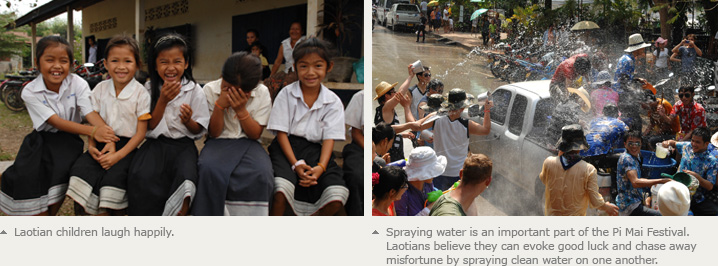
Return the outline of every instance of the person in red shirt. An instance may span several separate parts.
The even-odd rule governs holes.
[[[577,54],[561,62],[557,68],[551,80],[550,87],[550,91],[551,97],[563,102],[568,98],[567,88],[572,87],[578,87],[573,84],[575,80],[582,76],[587,77],[591,70],[591,63],[587,54]]]
[[[684,86],[679,89],[679,95],[680,100],[674,105],[670,115],[671,120],[678,116],[680,119],[681,129],[677,136],[677,140],[686,141],[690,141],[692,136],[693,130],[700,127],[707,127],[705,110],[701,104],[697,103],[693,100],[694,94],[694,86]]]
[[[399,200],[408,188],[407,174],[403,168],[396,166],[387,166],[382,168],[376,173],[372,174],[372,193],[374,198],[372,202],[372,216],[396,216],[396,212],[394,206],[394,201]]]

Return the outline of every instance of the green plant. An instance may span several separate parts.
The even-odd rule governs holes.
[[[352,38],[353,28],[361,28],[361,24],[356,21],[361,21],[361,17],[351,13],[349,5],[349,0],[329,0],[324,3],[324,9],[319,11],[319,14],[324,14],[325,18],[325,22],[317,26],[317,35],[328,32],[333,33],[336,41],[335,42],[340,55],[344,55],[344,44],[346,40],[351,44]]]

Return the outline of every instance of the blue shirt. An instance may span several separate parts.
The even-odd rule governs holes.
[[[642,199],[641,191],[637,188],[633,188],[631,183],[627,176],[627,172],[633,170],[637,171],[637,177],[641,178],[641,168],[638,160],[626,151],[619,158],[617,166],[617,179],[616,177],[618,193],[616,199],[616,204],[619,208],[619,211],[624,212],[630,206],[636,203],[640,203]]]
[[[678,171],[690,170],[695,172],[714,185],[716,184],[716,175],[718,172],[718,159],[714,156],[708,150],[701,153],[696,154],[693,152],[692,145],[688,142],[680,142],[676,143],[676,147],[682,151],[682,158],[679,166]],[[699,187],[693,197],[696,203],[701,203],[705,198],[704,194],[708,192],[705,188]]]
[[[619,59],[614,77],[614,81],[618,81],[618,80],[622,74],[624,74],[628,75],[630,79],[632,79],[635,68],[635,59],[630,53],[626,53],[628,54],[625,54]]]
[[[625,123],[618,119],[604,116],[595,119],[591,121],[589,130],[586,135],[586,139],[589,146],[588,150],[581,151],[581,156],[594,156],[608,153],[614,148],[619,146],[626,131],[628,131],[628,127]]]
[[[692,72],[693,70],[694,61],[697,55],[696,51],[694,48],[690,48],[683,46],[679,47],[679,52],[681,56],[681,67],[682,73],[687,74]]]

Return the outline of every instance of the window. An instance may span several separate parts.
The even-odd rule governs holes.
[[[533,127],[527,136],[527,139],[535,142],[541,144],[545,144],[554,145],[560,136],[548,136],[547,131],[549,127],[550,121],[550,117],[552,113],[554,108],[553,103],[550,99],[542,99],[537,103],[533,121]]]
[[[522,130],[528,100],[525,96],[517,94],[514,101],[511,111],[511,115],[509,119],[509,132],[519,136]]]
[[[494,105],[490,112],[491,120],[499,125],[504,125],[505,123],[506,116],[510,102],[511,98],[511,92],[507,90],[502,89],[498,89],[491,95]]]

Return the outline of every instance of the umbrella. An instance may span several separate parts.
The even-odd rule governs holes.
[[[473,14],[471,16],[470,20],[474,20],[475,19],[482,14],[488,11],[488,9],[480,9],[473,12]]]
[[[438,6],[439,4],[440,3],[436,0],[432,0],[434,1],[430,1],[427,5],[429,7]]]
[[[600,28],[595,22],[589,21],[580,21],[571,28],[571,31],[586,30],[592,29],[596,29]]]

